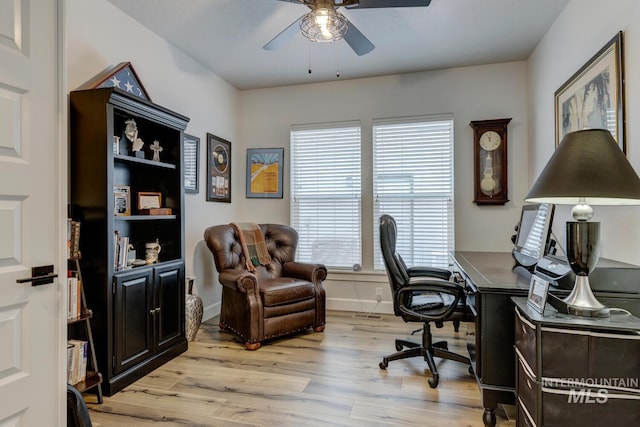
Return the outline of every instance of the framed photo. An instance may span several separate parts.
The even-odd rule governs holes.
[[[531,278],[527,304],[535,310],[541,314],[543,314],[547,299],[547,295],[548,291],[549,283],[548,281],[542,279],[534,274]]]
[[[566,82],[555,92],[555,114],[556,148],[567,133],[583,129],[608,129],[622,150],[626,154],[624,109],[622,32],[618,32],[615,36]]]
[[[138,192],[138,210],[149,209],[155,209],[161,207],[161,192]]]
[[[246,198],[283,198],[283,172],[284,148],[269,148],[265,149],[247,149],[246,180]]]
[[[206,200],[211,201],[231,203],[231,143],[210,133],[207,133],[207,189]]]
[[[198,175],[199,177],[198,162],[199,146],[200,140],[199,138],[185,133],[183,137],[184,153],[184,183],[185,193],[199,193],[198,184]]]
[[[120,185],[118,186],[114,186],[114,215],[119,216],[131,216],[130,190],[130,186]]]

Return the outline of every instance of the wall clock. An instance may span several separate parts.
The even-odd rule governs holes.
[[[474,202],[479,205],[504,205],[508,201],[507,164],[507,126],[511,118],[502,119],[471,121],[469,125],[473,128],[474,138]]]

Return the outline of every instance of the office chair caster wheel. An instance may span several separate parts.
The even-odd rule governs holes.
[[[472,366],[469,366],[468,371],[468,373],[472,376],[476,375],[475,374]]]
[[[396,343],[395,346],[396,351],[400,351],[402,350],[404,346],[402,344],[398,343]]]
[[[435,388],[438,386],[439,380],[439,374],[433,374],[433,376],[432,377],[428,379],[428,383],[431,388]]]
[[[380,369],[385,370],[388,366],[388,360],[387,358],[383,358],[383,359],[379,364]]]

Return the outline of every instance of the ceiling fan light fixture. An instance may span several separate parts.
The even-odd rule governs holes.
[[[342,14],[331,8],[316,8],[303,17],[300,24],[300,28],[303,35],[310,40],[314,42],[330,42],[337,41],[343,38],[348,29],[348,20]]]

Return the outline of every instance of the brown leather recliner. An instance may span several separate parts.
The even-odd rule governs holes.
[[[245,346],[250,350],[259,349],[262,341],[312,328],[317,332],[323,331],[325,323],[325,292],[322,281],[328,276],[326,266],[319,264],[300,263],[294,261],[298,238],[297,231],[287,225],[267,224],[260,224],[271,260],[267,265],[258,265],[255,272],[250,272],[247,268],[237,230],[230,224],[208,227],[204,233],[204,240],[213,255],[220,282],[223,286],[220,319],[220,327],[233,332],[246,341]]]

